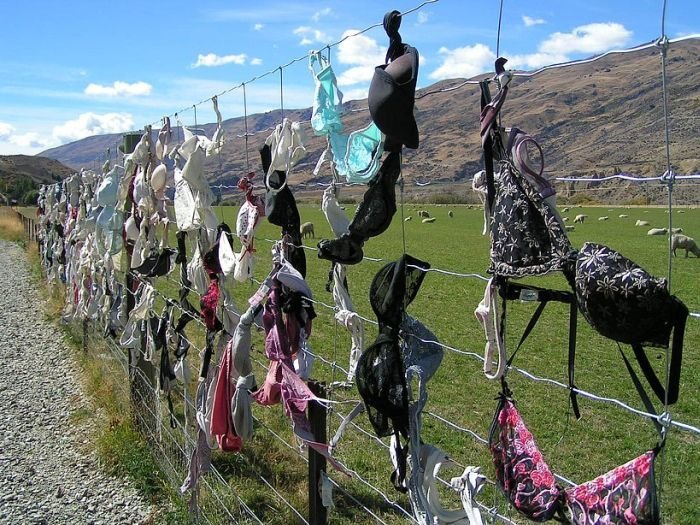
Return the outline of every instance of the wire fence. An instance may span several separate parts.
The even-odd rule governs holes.
[[[156,368],[151,366],[138,367],[130,363],[129,353],[109,337],[102,337],[94,326],[83,324],[80,328],[86,330],[86,351],[98,352],[108,373],[121,375],[121,396],[128,400],[137,428],[148,443],[165,475],[174,488],[180,486],[198,439],[193,395],[186,386],[172,393],[176,398],[176,418],[171,418],[156,378]],[[242,453],[238,472],[240,478],[257,480],[269,503],[252,502],[242,497],[232,485],[232,476],[214,466],[203,478],[190,502],[191,517],[194,521],[204,523],[267,523],[272,521],[266,505],[285,515],[288,522],[315,524],[324,522],[317,511],[301,508],[299,497],[292,495],[283,482],[268,473],[261,472],[254,459]],[[337,491],[334,500],[343,500],[354,507],[356,515],[373,522],[386,523],[418,523],[404,498],[392,496],[369,464],[363,470],[338,457],[338,464],[353,475],[350,481],[331,471],[327,482]],[[556,177],[557,184],[568,185],[562,193],[614,191],[614,184],[627,183],[645,187],[655,183],[660,191],[669,191],[669,215],[679,203],[670,201],[671,188],[675,185],[694,188],[699,175],[681,176],[673,174],[669,160],[666,173],[657,177],[640,178],[626,173],[601,178],[579,177]],[[653,419],[665,427],[687,434],[692,440],[700,436],[700,426],[671,418],[668,409],[659,415],[635,408],[628,402],[575,387],[523,368],[510,366],[511,370],[530,382],[577,394],[587,399],[619,409],[635,417]],[[309,451],[300,449],[294,439],[286,436],[264,416],[255,416],[256,426],[268,442],[285,451],[303,469],[310,465]],[[495,480],[488,480],[489,496],[478,503],[486,518],[506,523],[518,523],[513,510],[497,493]],[[481,447],[489,444],[486,437],[438,410],[425,411],[425,416],[445,431],[461,434]],[[333,421],[342,420],[347,414],[344,406],[359,402],[344,387],[331,385],[329,393],[333,403],[322,405],[329,429],[333,428]],[[598,60],[612,53],[626,53],[700,36],[692,35],[671,41],[662,38],[632,49],[611,51],[596,58],[548,66],[532,73],[516,73],[516,76],[533,76],[545,71]],[[361,425],[351,422],[350,429],[356,439],[373,454],[385,455],[389,446]],[[436,344],[446,352],[482,365],[485,357],[463,345],[420,339],[424,343]],[[308,57],[303,56],[222,92],[219,96],[241,88],[245,98],[246,85],[278,72],[280,80],[280,109],[284,111],[283,86],[283,69]],[[348,377],[348,369],[339,363],[335,351],[332,356],[319,352],[310,352],[332,377]],[[427,270],[448,279],[466,279],[481,287],[488,276],[445,268],[433,268]],[[154,289],[160,303],[173,305],[183,315],[187,313],[165,288],[180,288],[181,283],[165,276],[166,287]],[[476,82],[466,81],[435,91],[422,93],[420,97],[459,90]],[[206,350],[199,335],[188,335],[193,353],[203,354]],[[23,218],[28,239],[37,240],[37,226],[31,218]],[[339,307],[315,299],[313,305],[334,315]],[[246,106],[245,133],[237,138],[245,139],[247,160],[248,136],[273,129],[248,132]],[[267,366],[256,353],[253,359],[258,372],[267,373]],[[364,256],[364,260],[373,264],[389,262],[383,257]],[[577,482],[555,472],[560,483],[572,486]],[[320,480],[314,474],[308,474],[307,485],[316,487]],[[315,182],[294,187],[325,188],[326,183]],[[360,315],[363,323],[376,326],[376,320]],[[205,324],[196,317],[195,322],[201,332]],[[437,0],[421,3],[408,14]],[[700,319],[700,312],[691,312],[691,319]],[[206,99],[190,107],[196,112],[197,106],[212,99]],[[693,192],[687,204],[698,202]],[[374,24],[356,34],[360,34],[380,25]],[[218,185],[218,189],[234,189],[234,186]],[[185,287],[188,292],[199,295],[195,288]],[[313,252],[315,248],[304,246],[296,247]],[[493,505],[484,505],[490,496],[493,500]],[[279,242],[272,239],[258,239],[271,243]],[[337,325],[333,322],[336,331],[335,344],[338,340]],[[125,280],[130,271],[120,274]],[[341,42],[327,45],[328,50]],[[175,117],[191,108],[183,108]]]
[[[128,366],[128,352],[118,346],[112,338],[102,338],[92,326],[87,331],[87,349],[102,348],[105,366],[111,363],[109,373],[120,373],[125,380],[120,382],[123,397],[129,399],[137,427],[150,446],[156,459],[173,487],[178,487],[187,468],[189,458],[196,445],[196,427],[187,424],[176,418],[174,429],[168,425],[168,413],[154,377],[147,377],[143,370]],[[237,497],[223,474],[213,467],[210,473],[203,478],[196,495],[196,505],[192,507],[192,519],[202,523],[265,523],[245,501]],[[399,503],[383,489],[357,470],[346,467],[353,475],[353,484],[359,484],[375,495],[385,505],[382,515],[394,515],[393,519],[380,518],[372,508],[362,503],[358,508],[381,523],[395,523],[397,517],[413,522],[411,509]],[[619,400],[597,395],[581,389],[574,389],[579,395],[595,401],[607,403],[639,416],[656,419],[669,427],[700,436],[700,428],[669,418],[667,413],[657,416],[637,409]],[[287,509],[302,523],[313,523],[312,519],[288,500],[274,481],[261,476],[260,480],[270,491],[270,499]],[[434,411],[427,411],[426,416],[433,419],[447,429],[471,436],[477,444],[487,445],[487,438]],[[256,417],[256,423],[276,444],[291,451],[292,455],[304,463],[308,462],[307,456],[262,420]],[[515,523],[512,511],[502,501],[490,506],[480,505],[486,515],[505,523]],[[569,390],[570,386],[554,379],[543,377],[513,366],[513,370],[529,380]],[[437,341],[421,341],[436,344],[446,351],[483,363],[483,357],[475,352]],[[483,275],[463,273],[432,267],[430,271],[448,278],[466,278],[478,283],[487,278]],[[357,494],[342,481],[331,478],[331,483],[347,501],[357,502]],[[333,360],[314,352],[319,363],[342,376],[347,376],[347,369]],[[385,452],[388,446],[359,425],[352,423],[352,429]],[[184,420],[196,412],[192,396],[188,397],[184,388],[181,393]],[[29,240],[38,240],[36,224],[32,218],[21,216]],[[338,307],[315,299],[315,306],[335,313]],[[175,299],[166,293],[156,289],[155,293],[163,303]],[[333,417],[342,418],[345,414],[340,409],[327,407]],[[205,348],[193,340],[189,340],[193,350],[201,354]],[[555,474],[559,481],[573,486],[573,481],[559,474]],[[368,257],[369,263],[386,263],[385,259]],[[265,373],[268,367],[256,358],[257,366]],[[360,316],[365,324],[376,325],[375,320]],[[180,284],[167,275],[164,280],[174,286]],[[204,324],[198,317],[194,322],[203,328]],[[127,272],[120,275],[123,279],[129,273],[135,278],[139,275]],[[315,251],[312,247],[300,246],[306,250]],[[273,244],[273,239],[260,239]],[[196,290],[189,288],[190,293],[197,294]],[[257,475],[251,470],[246,475]],[[350,397],[349,402],[358,402]],[[491,487],[496,483],[490,480]]]

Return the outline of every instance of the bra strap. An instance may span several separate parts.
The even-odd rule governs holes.
[[[655,426],[662,438],[660,443],[663,443],[664,437],[663,429],[658,419],[657,411],[643,387],[640,380],[623,351],[620,345],[618,343],[618,348],[621,354],[628,372],[639,395],[647,411],[656,417],[652,420]]]

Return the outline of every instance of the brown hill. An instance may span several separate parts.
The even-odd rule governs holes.
[[[635,52],[611,55],[593,62],[548,70],[531,77],[516,77],[502,112],[504,126],[517,126],[535,136],[544,149],[547,173],[556,176],[602,176],[620,172],[628,172],[644,176],[659,175],[665,171],[664,119],[659,49],[652,48]],[[446,191],[446,185],[466,190],[473,174],[482,167],[478,128],[479,100],[478,86],[467,85],[452,91],[433,93],[416,101],[416,116],[421,136],[421,146],[415,151],[407,150],[404,156],[404,175],[409,187],[419,191]],[[670,156],[679,174],[700,171],[700,144],[697,140],[700,125],[697,114],[700,106],[700,70],[697,66],[700,55],[700,41],[691,40],[671,45],[667,61],[667,80],[671,133]],[[227,143],[220,157],[209,159],[206,169],[211,181],[232,184],[246,171],[243,117],[224,121]],[[95,165],[97,159],[103,159],[107,148],[113,149],[120,139],[119,135],[105,135],[86,138],[42,153],[76,168]],[[280,121],[283,114],[278,110],[247,117],[250,135],[248,152],[251,168],[259,170],[257,151],[274,125]],[[292,184],[311,181],[313,167],[325,145],[325,140],[311,136],[307,143],[307,157],[293,175]],[[370,117],[364,100],[346,103],[345,125],[350,130],[364,126]],[[639,184],[627,189],[629,200],[639,197],[639,191],[654,201],[661,193],[658,187],[641,190]],[[461,84],[461,79],[439,82],[420,91],[418,95]],[[286,110],[284,116],[301,121],[309,121],[311,110]],[[200,126],[210,137],[215,125],[207,124]],[[411,185],[414,181],[431,184],[421,188]],[[323,170],[321,180],[330,180],[328,170]],[[567,186],[569,195],[575,189]]]
[[[16,155],[6,156],[0,156],[0,201],[4,201],[3,196],[10,200],[24,201],[26,193],[39,188],[41,184],[51,184],[72,174],[75,170],[64,165],[55,159],[39,156]],[[28,200],[33,200],[33,197]]]

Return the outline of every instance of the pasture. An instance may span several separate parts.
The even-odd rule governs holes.
[[[583,419],[575,421],[568,407],[568,391],[512,372],[507,377],[524,418],[553,470],[576,482],[584,482],[630,460],[656,444],[657,434],[650,421],[613,405],[578,397]],[[487,274],[489,238],[481,235],[483,215],[480,207],[408,204],[399,209],[388,232],[365,243],[365,256],[395,261],[404,251],[438,268],[459,273]],[[492,480],[494,476],[488,449],[469,435],[440,420],[438,416],[487,438],[500,385],[484,378],[481,362],[467,355],[446,350],[441,367],[428,384],[429,398],[423,420],[423,439],[443,449],[461,465],[480,465]],[[484,281],[430,272],[408,313],[422,321],[443,343],[457,350],[483,355],[484,334],[472,313],[483,295]],[[568,233],[575,248],[590,240],[610,245],[656,276],[666,276],[668,264],[668,238],[646,235],[648,227],[634,227],[636,219],[648,220],[652,226],[667,227],[668,215],[662,208],[576,208],[564,214],[571,225],[575,214],[588,214],[587,220]],[[695,487],[700,478],[700,437],[671,428],[663,459],[658,462],[658,481],[662,487],[662,512],[670,524],[700,523],[700,498]],[[634,407],[643,409],[615,344],[594,332],[579,314],[576,368],[576,386],[599,396],[618,399]],[[517,357],[515,365],[539,376],[567,382],[568,307],[551,302]],[[402,505],[408,506],[406,497],[391,489],[389,453],[373,438],[351,427],[334,452],[342,461]],[[700,319],[689,317],[686,335],[680,401],[670,409],[673,419],[700,426],[700,355]],[[351,341],[345,328],[335,324],[332,310],[319,306],[310,341],[314,352],[346,368]],[[691,256],[673,259],[672,290],[693,312],[700,312],[700,259]],[[368,300],[369,284],[384,263],[366,260],[348,268],[348,284],[356,308],[363,317],[374,319]],[[334,478],[389,523],[402,522],[381,497],[359,483],[333,473]],[[325,290],[331,263],[317,258],[315,251],[307,250],[307,279],[317,300],[332,305],[332,295]],[[255,277],[261,281],[270,269],[269,239],[279,239],[280,229],[264,221],[258,230]],[[509,302],[507,344],[512,352],[536,305],[528,303]],[[318,206],[300,205],[301,221],[315,224],[316,239],[304,239],[304,244],[313,249],[320,238],[332,238],[332,233]],[[673,227],[682,227],[685,233],[700,240],[700,209],[686,209],[673,215]],[[290,489],[303,481],[303,471],[293,476],[294,468],[306,468],[297,455],[288,453],[286,466],[272,467]],[[289,440],[290,434],[280,406],[269,409],[254,407],[256,415]],[[273,452],[264,448],[277,443],[260,427],[245,451],[259,461]],[[503,497],[490,486],[479,499],[488,506],[494,505],[517,522],[525,521],[509,510]],[[344,373],[317,359],[312,377],[329,383],[344,380]],[[338,500],[338,510],[331,513],[331,523],[358,522],[365,516],[343,508],[355,504]],[[562,274],[528,279],[532,285],[568,289]],[[236,284],[231,288],[241,309],[258,286]],[[329,417],[329,436],[334,434],[341,417],[354,405],[340,403]],[[231,482],[244,498],[255,484],[235,478],[241,466],[232,470]],[[356,388],[332,390],[332,400],[359,400]],[[235,225],[236,208],[218,208],[218,218]],[[662,370],[664,350],[646,349],[653,363]],[[376,327],[365,324],[365,347],[374,342]],[[255,337],[254,356],[265,362],[260,334]],[[418,218],[418,211],[426,210],[436,221],[425,225]],[[458,500],[443,486],[446,505],[458,506]],[[461,474],[462,468],[452,467],[442,474],[443,480]],[[361,427],[372,432],[365,414],[356,419]],[[236,464],[235,456],[216,460]],[[259,384],[263,378],[262,369],[255,371]],[[351,218],[355,207],[348,206],[346,212]],[[598,216],[610,216],[608,221],[597,221]],[[303,506],[303,485],[298,488]]]
[[[463,428],[487,439],[500,385],[485,378],[480,360],[460,352],[483,355],[484,334],[473,313],[484,293],[484,280],[429,271],[415,301],[408,308],[408,313],[422,321],[442,343],[457,351],[446,350],[441,367],[427,385],[429,397],[423,417],[423,440],[445,450],[460,466],[443,469],[442,479],[460,475],[465,465],[479,465],[492,481],[495,477],[488,449]],[[568,390],[512,372],[507,378],[521,412],[552,470],[580,484],[628,461],[655,445],[658,436],[650,421],[612,404],[578,397],[583,419],[576,422],[569,409]],[[406,252],[430,263],[433,269],[485,275],[488,264],[488,237],[481,235],[483,212],[479,206],[407,204],[399,208],[388,231],[364,244],[364,256],[392,261]],[[255,434],[240,454],[214,454],[214,462],[234,491],[267,523],[283,524],[297,522],[290,509],[265,496],[270,491],[253,473],[262,472],[297,509],[304,509],[307,501],[306,465],[300,456],[287,419],[280,405],[271,407],[254,406]],[[650,227],[668,227],[668,215],[663,208],[575,208],[564,213],[570,226],[578,213],[589,217],[568,234],[575,248],[590,240],[613,247],[656,276],[667,276],[668,260],[668,237],[646,235]],[[700,522],[700,498],[695,487],[700,479],[700,437],[671,427],[664,454],[657,464],[657,483],[662,487],[661,504],[666,523],[688,525]],[[598,396],[617,399],[638,409],[643,408],[614,342],[597,335],[579,314],[575,385]],[[515,365],[539,377],[567,382],[568,306],[551,302],[516,358]],[[395,491],[388,480],[392,470],[388,450],[374,436],[365,414],[355,420],[362,430],[350,426],[333,453],[351,469],[403,507],[409,509],[407,497]],[[310,341],[313,351],[328,362],[316,360],[312,377],[330,384],[345,379],[345,373],[328,363],[347,368],[351,338],[345,328],[335,323],[332,310],[318,304]],[[329,513],[331,524],[369,523],[366,513],[359,508],[358,500],[388,523],[408,523],[384,498],[360,482],[334,472],[330,475],[356,499],[355,503],[335,491],[336,508]],[[700,355],[700,319],[689,318],[686,332],[680,401],[670,409],[673,419],[700,427]],[[314,223],[316,239],[306,238],[307,279],[316,300],[332,306],[332,295],[325,290],[331,263],[317,258],[315,247],[319,240],[333,235],[318,206],[300,205],[301,221]],[[672,291],[694,312],[700,312],[700,258],[684,258],[681,251],[673,260]],[[348,284],[355,307],[363,317],[374,319],[368,300],[369,284],[384,262],[366,260],[347,268]],[[280,229],[264,220],[257,231],[255,277],[260,282],[270,270],[270,241],[280,238]],[[331,389],[327,396],[336,403],[328,417],[328,436],[334,435],[342,416],[348,413],[359,398],[355,386]],[[512,352],[536,305],[511,301],[508,306],[507,345]],[[682,227],[685,234],[700,240],[700,208],[673,212],[673,227]],[[521,524],[527,521],[511,510],[492,485],[488,485],[478,500]],[[263,384],[265,358],[262,332],[254,333],[252,354],[258,384]],[[258,284],[230,284],[238,308],[243,310]],[[560,273],[526,280],[531,284],[565,290],[568,286]],[[155,284],[162,293],[177,298],[177,271]],[[236,221],[237,207],[218,207],[217,217],[233,227]],[[459,508],[457,495],[441,485],[444,506]],[[665,351],[647,348],[652,363],[661,371]],[[188,338],[201,345],[204,337],[200,328],[193,323],[187,329]],[[375,340],[376,326],[365,323],[365,348]],[[423,209],[437,219],[432,223],[422,223],[417,213]],[[199,356],[192,350],[189,355],[194,371],[199,367]],[[634,226],[639,219],[650,222],[650,226]],[[351,218],[356,207],[348,205],[346,212]]]

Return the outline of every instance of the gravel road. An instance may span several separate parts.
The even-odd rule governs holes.
[[[44,320],[38,292],[30,280],[25,253],[17,245],[0,240],[0,408],[0,524],[110,524],[143,523],[152,510],[126,481],[113,478],[99,471],[96,456],[88,450],[88,436],[70,416],[77,409],[91,410],[85,395],[79,389],[76,369],[59,329]]]

